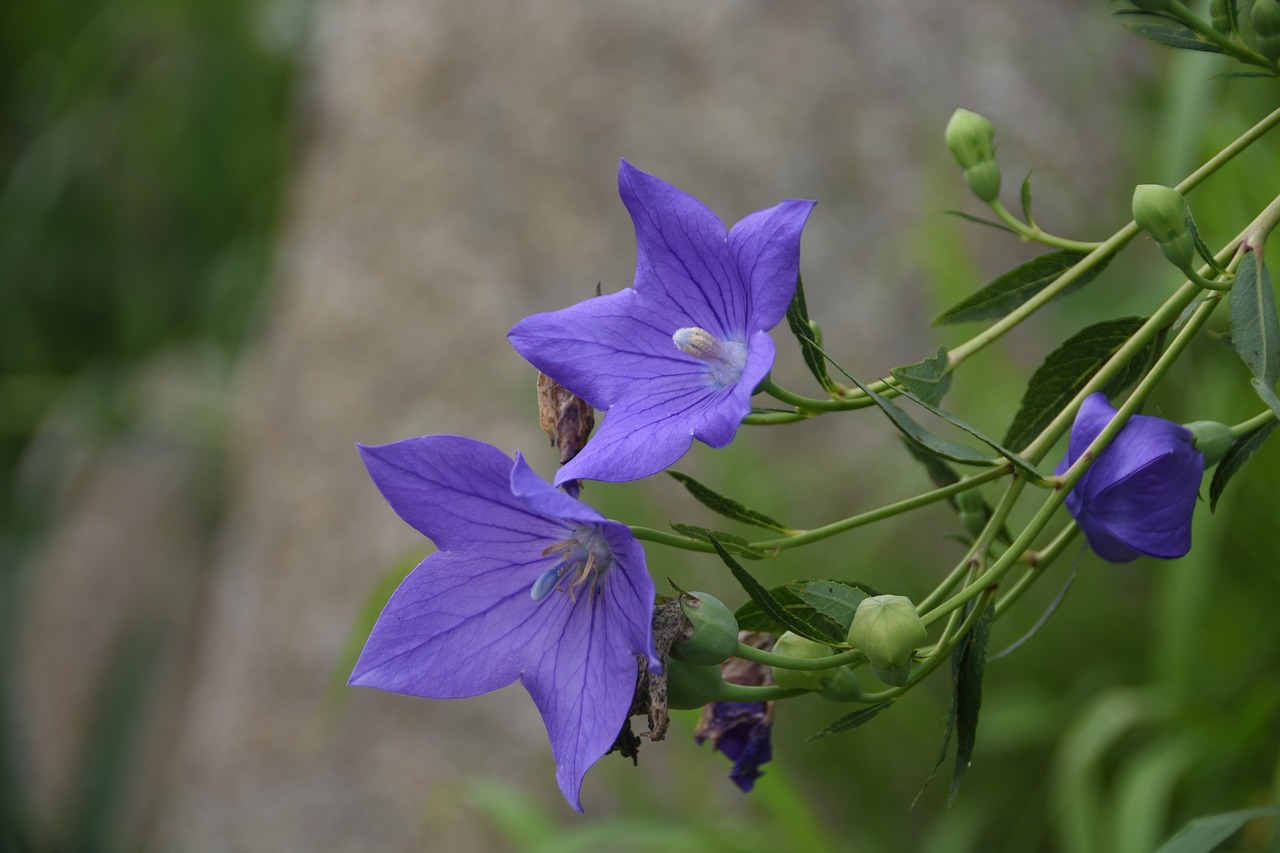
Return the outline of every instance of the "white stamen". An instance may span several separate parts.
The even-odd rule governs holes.
[[[747,347],[745,343],[734,341],[722,341],[704,329],[697,327],[687,327],[676,330],[672,336],[673,343],[682,352],[707,364],[715,384],[722,388],[736,383],[740,378],[745,367],[747,356]]]

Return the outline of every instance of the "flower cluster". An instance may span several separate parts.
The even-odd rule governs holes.
[[[626,526],[610,520],[539,478],[518,453],[514,460],[489,445],[465,437],[436,435],[360,449],[371,477],[394,511],[438,546],[398,587],[375,624],[349,683],[429,698],[461,698],[520,682],[529,691],[546,724],[563,796],[579,811],[582,777],[614,744],[631,708],[639,660],[659,672],[651,625],[655,594],[642,549]],[[685,453],[695,437],[716,448],[728,444],[751,407],[750,398],[773,364],[775,348],[767,332],[783,318],[797,282],[801,230],[814,202],[791,200],[750,215],[729,231],[701,202],[623,161],[619,173],[619,191],[635,225],[638,258],[634,287],[519,322],[508,335],[515,348],[548,378],[606,414],[602,428],[559,471],[555,484],[570,490],[579,479],[632,480],[661,471]],[[757,763],[768,758],[767,742],[751,747]]]

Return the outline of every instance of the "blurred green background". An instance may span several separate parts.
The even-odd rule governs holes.
[[[182,447],[194,471],[183,494],[201,547],[210,547],[236,509],[235,407],[271,327],[272,291],[310,89],[322,75],[309,63],[310,8],[225,0],[43,0],[0,7],[0,850],[164,850],[154,831],[167,802],[162,786],[132,784],[143,762],[162,764],[176,747],[173,727],[155,724],[151,698],[171,655],[195,668],[211,578],[168,611],[173,622],[126,615],[108,635],[107,664],[86,692],[68,780],[54,798],[33,795],[39,724],[15,673],[28,649],[35,553],[47,548],[89,457],[124,438]],[[688,743],[696,715],[679,714],[669,744],[644,746],[640,761],[666,750],[662,785],[608,758],[587,778],[586,787],[609,792],[583,819],[524,786],[455,767],[453,784],[405,794],[407,831],[372,833],[371,839],[415,837],[429,850],[435,822],[468,822],[477,849],[592,850],[1146,851],[1194,816],[1276,803],[1280,793],[1280,542],[1276,536],[1280,452],[1273,441],[1239,475],[1214,513],[1198,508],[1193,552],[1175,563],[1110,567],[1087,555],[1064,606],[1032,642],[989,666],[978,746],[963,791],[950,809],[941,778],[910,808],[940,744],[948,692],[940,679],[862,729],[812,745],[803,740],[844,712],[814,699],[779,708],[773,761],[754,793],[725,806],[727,762]],[[1124,220],[1133,183],[1176,181],[1280,101],[1274,83],[1212,77],[1227,67],[1209,57],[1151,51],[1150,70],[1103,94],[1121,100],[1109,189],[1085,199],[1068,222],[1090,240]],[[732,448],[681,465],[715,488],[801,527],[842,515],[833,505],[872,506],[926,486],[906,454],[876,453],[832,485],[807,440],[762,438],[747,430]],[[995,432],[1046,347],[1096,319],[1146,311],[1177,282],[1149,245],[1138,244],[1096,284],[960,372],[949,406]],[[920,322],[998,273],[989,236],[935,212],[952,206],[974,211],[940,143],[920,146],[924,190],[908,196],[921,225],[878,249],[877,265],[901,257],[914,273],[913,310]],[[954,519],[938,508],[780,559],[759,571],[768,580],[823,574],[859,578],[894,592],[919,596],[954,552]],[[1152,407],[1173,420],[1243,420],[1259,408],[1234,353],[1207,334],[1167,381]],[[1191,197],[1197,220],[1211,246],[1227,240],[1280,190],[1280,140],[1269,137]],[[662,528],[673,511],[671,485],[592,486],[589,497],[612,517]],[[741,602],[742,594],[704,561],[649,549],[655,572]],[[999,649],[1026,631],[1065,580],[1072,558],[1055,568],[994,634]],[[177,364],[185,391],[178,413],[156,412],[145,389]],[[351,733],[328,722],[317,735],[374,750],[377,730]],[[1100,39],[1125,38],[1100,4],[1082,12]],[[1230,849],[1275,850],[1269,826],[1254,824]],[[806,271],[811,310],[820,320],[836,298]],[[346,699],[319,686],[313,712],[343,717]],[[223,840],[214,833],[190,849],[279,849]],[[932,331],[922,352],[962,340],[967,329]],[[536,737],[501,744],[502,752],[546,750]],[[693,523],[715,523],[678,496],[674,505]],[[380,569],[365,567],[360,587],[375,596]],[[751,473],[771,463],[782,469],[765,483]],[[799,361],[779,332],[781,359]],[[206,553],[184,571],[204,572]]]

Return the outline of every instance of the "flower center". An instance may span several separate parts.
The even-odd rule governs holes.
[[[574,602],[580,588],[587,588],[589,602],[593,604],[599,580],[612,566],[614,558],[612,551],[599,528],[585,525],[575,529],[571,538],[554,544],[543,550],[544,557],[554,554],[560,557],[559,561],[535,580],[530,590],[530,596],[535,601],[540,601],[554,589],[567,593]]]
[[[715,383],[722,388],[735,384],[740,378],[746,365],[747,355],[747,345],[742,342],[720,340],[704,329],[697,327],[689,327],[676,330],[672,336],[673,343],[681,351],[707,364]]]

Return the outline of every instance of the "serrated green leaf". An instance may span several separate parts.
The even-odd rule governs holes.
[[[1085,386],[1097,372],[1144,323],[1145,318],[1127,317],[1097,323],[1078,332],[1049,354],[1032,376],[1003,442],[1006,446],[1021,449],[1029,445]],[[1133,361],[1141,364],[1140,356]]]
[[[996,319],[1004,316],[1020,306],[1056,280],[1085,257],[1085,253],[1067,250],[1060,250],[1040,255],[1007,272],[973,294],[945,311],[933,320],[933,324],[942,324]],[[1058,296],[1063,296],[1087,284],[1103,271],[1109,262],[1109,258],[1101,261],[1085,272]]]
[[[835,621],[819,613],[809,604],[800,599],[788,584],[770,588],[769,592],[779,606],[788,612],[792,617],[808,624],[824,638],[822,642],[828,644],[843,642],[848,631],[842,629]],[[766,614],[756,602],[749,600],[735,611],[735,617],[741,630],[771,633],[781,633],[786,630],[785,625]]]
[[[790,585],[801,600],[813,607],[815,611],[828,617],[847,632],[858,606],[869,594],[866,589],[856,584],[835,580],[811,581]]]
[[[957,749],[948,802],[954,801],[972,759],[982,697],[982,687],[991,628],[994,616],[994,606],[987,606],[957,652],[959,656],[956,676],[954,698]]]
[[[668,469],[668,474],[680,483],[701,503],[719,514],[734,520],[783,533],[791,533],[792,529],[764,514],[751,509],[740,503],[724,496],[707,487],[688,475]]]
[[[760,559],[767,556],[747,540],[739,536],[694,525],[677,522],[669,522],[670,526],[677,532],[686,537],[712,543],[718,540],[724,548],[747,559]]]
[[[921,426],[903,410],[891,401],[875,392],[850,375],[850,380],[866,394],[888,416],[891,421],[907,438],[920,444],[932,453],[948,460],[965,464],[991,467],[997,462],[985,454],[971,447],[938,436]]]
[[[930,404],[909,391],[903,391],[902,395],[922,406],[931,413],[973,436],[989,446],[1014,464],[1020,473],[1033,482],[1043,482],[1043,478],[1035,466],[1015,453],[969,424],[953,415]]]
[[[1253,375],[1258,378],[1269,388],[1274,388],[1280,376],[1280,323],[1277,319],[1274,291],[1265,267],[1260,267],[1256,253],[1247,251],[1239,264],[1229,298],[1232,345]]]
[[[1211,512],[1216,511],[1216,505],[1227,484],[1248,460],[1262,445],[1280,423],[1272,420],[1260,428],[1236,439],[1218,464],[1211,482],[1209,492]]]
[[[1184,25],[1170,21],[1148,21],[1144,22],[1125,22],[1126,27],[1152,41],[1173,48],[1218,53],[1224,53],[1221,47],[1205,39],[1197,33]]]
[[[1030,181],[1031,175],[1029,171],[1022,184],[1020,196],[1024,219],[1028,225],[1034,227],[1034,219],[1032,213],[1032,197]]]
[[[1155,853],[1210,853],[1249,822],[1253,820],[1280,815],[1280,808],[1267,807],[1243,810],[1198,818],[1187,823],[1171,838],[1157,849]]]
[[[1006,224],[967,213],[963,211],[949,209],[944,211],[945,215],[950,215],[965,219],[971,222],[1004,231],[1011,234],[1018,235],[1017,231]]]
[[[940,348],[935,355],[914,364],[892,368],[890,373],[902,385],[919,397],[935,405],[939,404],[951,386],[952,376],[949,370],[950,362],[945,348]]]
[[[832,639],[797,617],[785,607],[732,557],[716,536],[709,539],[718,554],[748,595],[760,608],[765,614],[785,629],[811,640],[825,644],[833,644]],[[844,645],[844,639],[840,638],[839,645]]]
[[[809,737],[806,741],[814,741],[830,735],[854,729],[868,722],[891,705],[894,701],[890,700],[857,710],[839,719],[821,731]]]
[[[800,347],[803,360],[814,377],[824,389],[830,392],[836,388],[828,373],[824,354],[810,321],[803,289],[802,279],[798,277],[795,291],[786,314],[788,324]]]
[[[1212,251],[1202,239],[1190,210],[1188,210],[1186,222],[1188,230],[1198,254],[1211,268],[1215,272],[1220,274],[1225,272],[1224,268],[1218,263]]]

